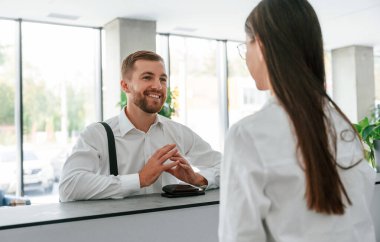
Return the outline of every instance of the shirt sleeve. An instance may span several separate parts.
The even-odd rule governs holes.
[[[188,128],[187,127],[184,134],[185,140],[186,147],[187,147],[185,155],[186,159],[190,162],[191,165],[196,167],[199,171],[198,173],[204,177],[208,181],[208,185],[206,189],[218,188],[220,180],[220,165],[222,157],[220,152],[213,150],[211,146],[199,136]]]
[[[78,200],[101,199],[111,198],[115,199],[122,198],[135,193],[139,191],[140,185],[138,174],[119,175],[120,176],[108,175],[104,175],[109,173],[109,166],[106,162],[105,156],[108,156],[108,145],[105,130],[101,130],[97,124],[93,124],[88,127],[80,136],[71,154],[66,161],[63,167],[59,188],[60,201],[63,202]]]
[[[265,195],[264,191],[266,183],[266,171],[260,159],[259,154],[254,144],[252,137],[248,137],[245,133],[240,131],[239,127],[233,127],[226,138],[224,156],[221,169],[221,177],[219,230],[218,233],[220,242],[230,242],[237,241],[241,242],[256,241],[267,241],[267,236],[265,230],[265,218],[268,212],[270,205],[270,201]]]

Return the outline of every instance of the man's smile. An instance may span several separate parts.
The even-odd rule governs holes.
[[[151,92],[145,92],[144,95],[149,97],[152,98],[157,99],[161,99],[163,95],[161,94],[163,93]]]

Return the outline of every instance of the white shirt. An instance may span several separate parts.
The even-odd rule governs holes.
[[[221,153],[211,149],[210,145],[187,127],[157,114],[157,120],[146,133],[135,128],[125,114],[123,109],[119,115],[106,121],[114,132],[119,176],[110,175],[107,136],[104,127],[99,123],[95,123],[87,127],[80,136],[71,154],[64,165],[59,186],[60,201],[68,201],[79,200],[113,198],[122,198],[133,195],[162,192],[162,186],[180,182],[176,178],[167,172],[163,172],[156,182],[149,187],[141,188],[138,173],[143,167],[156,150],[166,145],[175,143],[179,151],[189,162],[193,166],[199,169],[199,173],[207,179],[208,183],[207,189],[219,187],[219,173],[221,157]]]
[[[219,235],[220,242],[244,241],[257,242],[272,241],[287,242],[375,242],[374,226],[371,219],[369,206],[374,189],[375,173],[365,160],[353,168],[348,170],[337,169],[353,206],[346,205],[345,214],[341,216],[319,214],[308,209],[305,198],[305,175],[296,157],[296,138],[292,133],[291,123],[286,113],[273,96],[260,111],[243,119],[232,127],[226,139],[224,158],[221,169],[221,189]],[[343,166],[347,166],[363,158],[359,139],[349,142],[353,137],[352,129],[334,109],[328,108],[330,114],[337,131],[337,162]],[[342,133],[346,129],[350,130]]]

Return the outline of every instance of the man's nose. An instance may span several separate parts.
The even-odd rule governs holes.
[[[161,79],[155,79],[152,87],[158,90],[161,90],[162,88],[162,84],[160,80]]]

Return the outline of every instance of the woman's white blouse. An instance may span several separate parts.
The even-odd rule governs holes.
[[[241,120],[231,128],[226,139],[224,157],[221,170],[221,190],[219,228],[219,236],[220,242],[232,241],[247,242],[279,241],[284,242],[375,242],[374,228],[370,213],[370,203],[374,189],[375,173],[365,159],[358,165],[351,169],[345,170],[338,168],[341,179],[352,202],[352,207],[346,203],[345,214],[340,216],[319,214],[308,209],[305,198],[305,175],[299,164],[296,154],[296,138],[292,131],[291,123],[286,113],[273,96],[260,111]],[[363,158],[360,141],[354,138],[352,129],[334,109],[329,107],[326,111],[337,131],[337,162],[343,166],[348,166]]]

